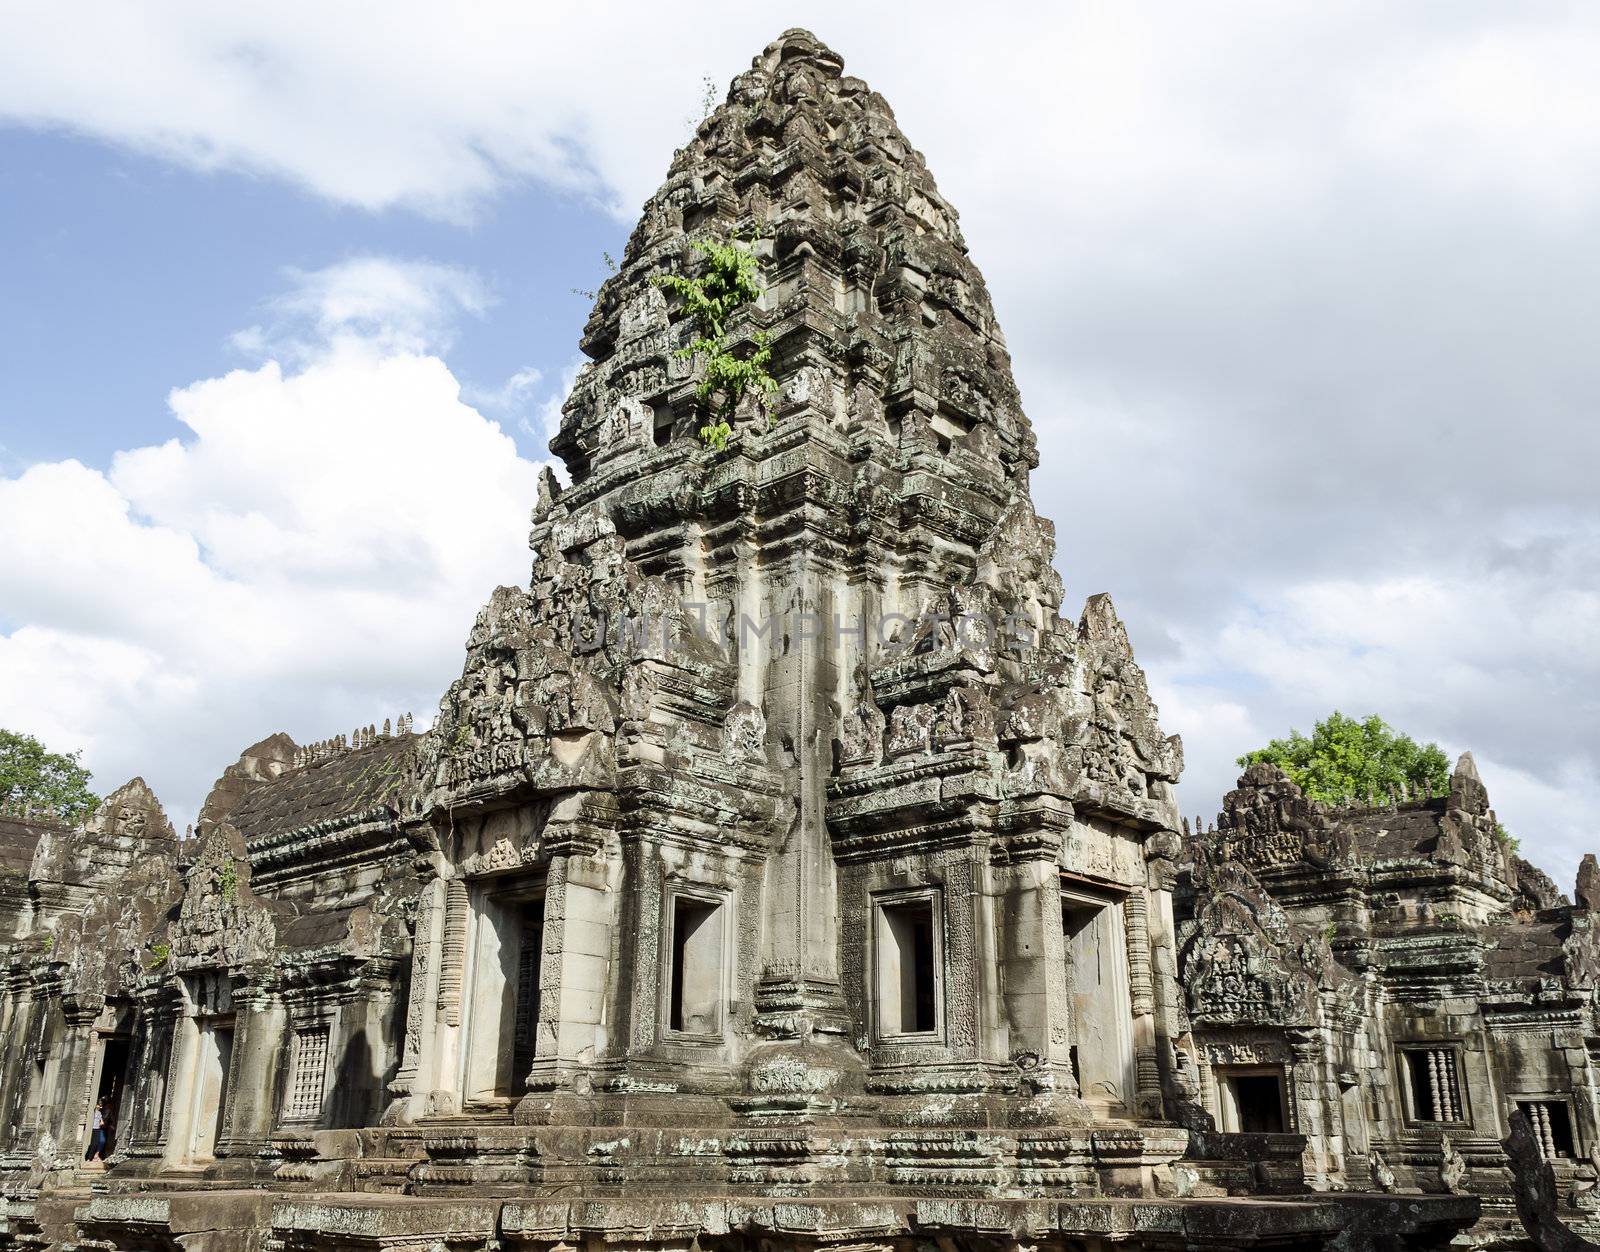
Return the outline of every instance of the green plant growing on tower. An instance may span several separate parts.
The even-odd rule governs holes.
[[[151,959],[143,965],[146,972],[152,972],[165,966],[170,957],[171,951],[170,943],[164,941],[156,941],[150,945]]]
[[[723,450],[732,431],[730,419],[746,393],[763,397],[769,414],[779,386],[767,368],[772,358],[771,340],[763,330],[752,335],[754,350],[741,358],[729,343],[726,328],[729,318],[739,309],[758,301],[764,291],[760,282],[761,260],[736,238],[728,240],[699,239],[691,242],[692,249],[706,260],[705,272],[695,277],[671,274],[655,275],[651,281],[676,293],[682,299],[684,312],[693,319],[697,338],[675,353],[681,359],[704,358],[704,371],[695,393],[703,420],[698,434],[711,449]]]
[[[235,863],[231,855],[225,855],[219,877],[221,897],[224,903],[231,904],[236,901],[238,889],[238,877]]]

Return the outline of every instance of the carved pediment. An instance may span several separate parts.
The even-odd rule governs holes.
[[[246,963],[271,957],[277,948],[277,930],[269,910],[255,899],[248,886],[249,863],[236,854],[227,827],[215,826],[201,837],[199,850],[186,878],[186,888],[178,918],[170,932],[170,968],[176,971],[234,968]]]
[[[1186,989],[1190,1020],[1197,1024],[1237,1026],[1302,1026],[1312,1024],[1319,973],[1331,972],[1332,958],[1324,941],[1300,934],[1244,866],[1228,863],[1213,866],[1202,859],[1196,871],[1197,908],[1193,920],[1185,924],[1180,939],[1181,982]]]

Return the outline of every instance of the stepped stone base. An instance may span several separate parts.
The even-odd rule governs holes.
[[[1242,1201],[1236,1198],[1021,1200],[941,1199],[876,1199],[765,1201],[742,1199],[443,1199],[350,1193],[288,1195],[257,1191],[181,1191],[88,1197],[75,1211],[77,1233],[59,1245],[65,1252],[170,1249],[198,1252],[463,1252],[494,1249],[719,1249],[880,1249],[897,1252],[961,1247],[1096,1252],[1100,1249],[1350,1249],[1444,1249],[1455,1231],[1476,1216],[1476,1201],[1459,1196],[1311,1195]]]

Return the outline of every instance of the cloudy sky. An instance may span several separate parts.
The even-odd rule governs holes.
[[[0,10],[0,699],[0,723],[84,754],[104,787],[143,773],[182,823],[242,746],[280,727],[306,742],[410,708],[427,720],[489,588],[526,578],[525,526],[551,417],[574,363],[585,300],[702,108],[784,26],[808,25],[886,96],[956,207],[996,301],[1043,457],[1035,498],[1056,521],[1070,602],[1111,590],[1188,760],[1185,811],[1214,814],[1239,753],[1339,707],[1475,753],[1502,819],[1564,884],[1582,852],[1600,843],[1600,193],[1600,9],[1584,4],[1220,4],[860,5],[390,4],[374,10],[319,3],[126,5],[17,0]]]

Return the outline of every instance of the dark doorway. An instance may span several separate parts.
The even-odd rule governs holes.
[[[116,1148],[120,1116],[120,1108],[129,1054],[129,1039],[112,1035],[105,1040],[95,1105],[101,1110],[105,1140],[103,1156],[108,1158]],[[90,1143],[92,1147],[94,1115],[92,1109],[89,1121]]]
[[[1281,1078],[1274,1074],[1236,1075],[1229,1079],[1238,1120],[1238,1129],[1242,1132],[1265,1133],[1283,1133],[1286,1129],[1284,1122],[1283,1087]]]

